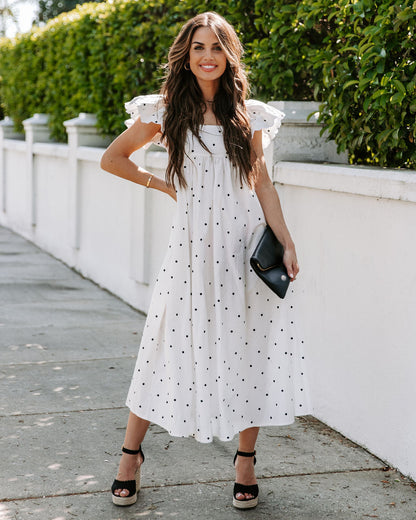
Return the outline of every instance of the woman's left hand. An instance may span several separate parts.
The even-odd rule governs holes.
[[[291,281],[294,281],[299,271],[299,267],[297,259],[296,252],[294,246],[289,248],[285,249],[283,258],[283,262],[288,272],[289,278],[290,276]]]

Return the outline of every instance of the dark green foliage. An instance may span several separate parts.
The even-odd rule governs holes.
[[[255,87],[255,93],[258,97],[266,99],[293,100],[313,100],[314,87],[321,82],[321,72],[313,68],[311,60],[321,46],[324,38],[327,34],[328,28],[326,21],[319,19],[314,23],[306,23],[298,16],[303,4],[311,2],[300,2],[296,0],[277,1],[271,0],[256,0],[255,5],[255,20],[256,32],[249,45],[252,68],[251,79]]]
[[[37,112],[50,113],[52,135],[59,140],[66,139],[62,122],[83,112],[97,113],[99,130],[104,134],[115,135],[123,129],[124,112],[123,103],[135,95],[158,91],[169,47],[183,22],[199,12],[214,10],[225,16],[235,27],[244,45],[253,96],[265,100],[319,100],[323,102],[321,120],[341,150],[348,150],[354,162],[415,168],[416,148],[414,142],[416,131],[416,44],[415,40],[416,4],[415,0],[400,1],[340,0],[334,3],[327,0],[231,0],[227,1],[195,0],[114,0],[106,3],[84,4],[13,41],[3,39],[0,45],[0,94],[5,110],[21,128],[21,121]]]
[[[309,10],[304,9],[305,19],[315,21],[321,17],[323,11],[331,14],[327,17],[334,28],[324,39],[324,46],[311,58],[315,68],[321,71],[322,81],[315,87],[326,104],[322,106],[321,120],[339,146],[339,150],[350,150],[354,162],[377,164],[382,166],[415,168],[416,164],[416,45],[415,35],[416,21],[416,4],[415,0],[399,1],[378,1],[362,0],[354,2],[344,0],[336,3],[324,1],[311,2]]]

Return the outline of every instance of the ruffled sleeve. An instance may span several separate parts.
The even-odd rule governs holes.
[[[130,101],[125,103],[125,110],[130,115],[130,119],[126,120],[125,123],[128,128],[140,117],[140,120],[144,123],[150,123],[152,122],[158,124],[163,128],[163,119],[165,108],[163,104],[162,96],[158,94],[153,94],[151,95],[143,95],[135,97]],[[163,147],[161,140],[162,133],[158,132],[153,138],[151,142],[153,142]],[[151,143],[150,143],[144,147],[148,147]]]
[[[251,124],[251,130],[253,135],[256,130],[263,130],[263,148],[267,147],[276,135],[281,124],[281,120],[285,117],[285,114],[279,110],[269,105],[257,100],[246,100],[246,106]]]

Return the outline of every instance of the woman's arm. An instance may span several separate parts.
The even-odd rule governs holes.
[[[145,123],[141,122],[139,117],[131,127],[126,130],[112,142],[102,156],[100,166],[104,170],[122,178],[136,183],[142,185],[147,185],[150,178],[150,183],[147,187],[157,189],[169,195],[176,200],[176,193],[174,187],[168,187],[165,180],[153,175],[137,165],[129,159],[130,155],[135,151],[139,149],[149,142],[161,129],[160,125],[155,123]]]
[[[290,279],[294,280],[299,272],[299,268],[294,244],[284,219],[279,197],[277,192],[268,174],[262,147],[262,130],[255,132],[252,140],[253,150],[255,154],[255,162],[254,167],[256,172],[256,176],[254,188],[265,216],[266,221],[275,235],[284,247],[284,253],[283,262],[287,269]]]

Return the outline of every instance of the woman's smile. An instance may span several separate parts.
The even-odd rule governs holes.
[[[216,69],[218,67],[215,65],[211,65],[204,64],[200,65],[200,67],[203,71],[208,72],[210,72]]]

